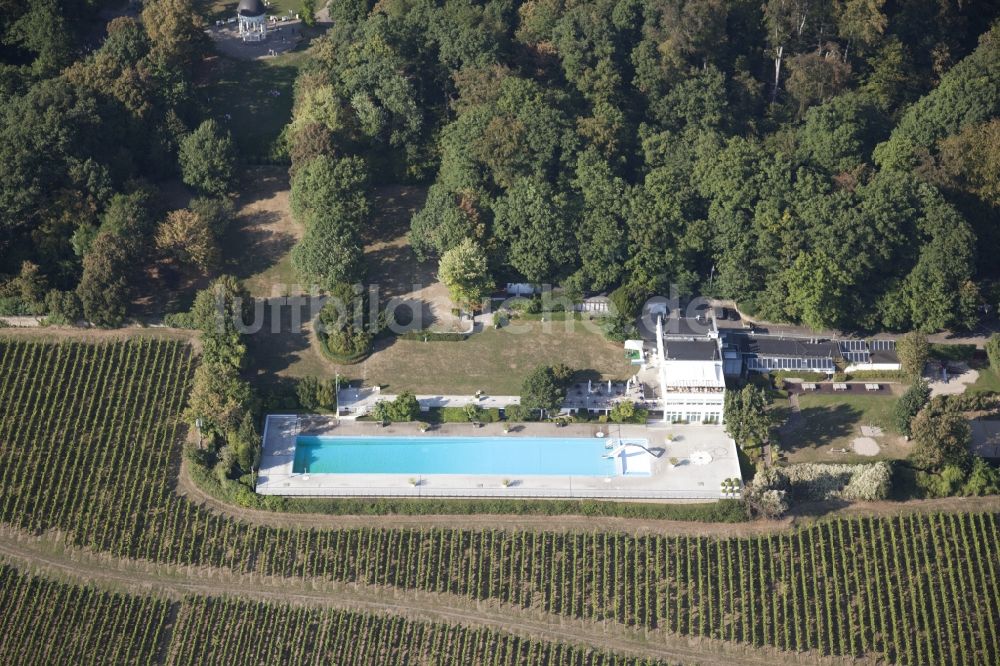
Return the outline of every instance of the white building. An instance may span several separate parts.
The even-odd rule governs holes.
[[[238,33],[244,42],[260,42],[265,40],[267,36],[267,19],[266,10],[262,0],[240,0],[237,9]]]
[[[644,392],[663,413],[663,422],[676,422],[720,424],[723,418],[725,383],[721,344],[714,320],[710,318],[703,321],[658,317],[654,339],[655,349],[641,356],[642,366],[635,378],[644,386]],[[634,350],[637,341],[627,341],[626,350]]]

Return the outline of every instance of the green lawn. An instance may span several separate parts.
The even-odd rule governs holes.
[[[395,339],[379,343],[376,352],[360,365],[341,367],[341,372],[352,378],[364,378],[369,385],[381,384],[389,391],[471,393],[481,389],[494,394],[519,395],[524,376],[537,365],[563,363],[574,369],[589,371],[595,380],[626,379],[634,370],[625,358],[620,344],[609,342],[602,335],[587,330],[577,321],[572,331],[566,331],[563,323],[522,321],[516,323],[526,331],[517,335],[505,329],[497,330],[490,328],[463,341],[439,342],[425,342]]]
[[[994,370],[987,366],[978,368],[979,375],[976,382],[969,386],[967,391],[972,392],[982,392],[989,391],[1000,392],[1000,375]]]
[[[267,158],[272,152],[275,142],[291,118],[294,84],[299,68],[306,60],[305,51],[292,51],[275,58],[252,61],[242,61],[219,56],[215,61],[209,81],[201,89],[203,98],[213,117],[230,130],[241,153],[245,159],[257,161]]]
[[[853,453],[843,454],[831,454],[830,449],[845,448],[851,450],[853,440],[861,435],[860,429],[864,424],[881,427],[885,435],[877,440],[882,449],[879,458],[893,458],[905,455],[905,449],[892,423],[893,410],[898,398],[886,395],[799,394],[800,414],[794,418],[794,425],[783,429],[780,436],[782,448],[793,462],[822,461],[852,462],[871,460]]]
[[[976,349],[975,345],[967,344],[949,344],[931,343],[929,352],[931,357],[942,361],[951,362],[970,362],[975,353]]]

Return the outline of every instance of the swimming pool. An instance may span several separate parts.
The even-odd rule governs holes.
[[[518,437],[450,437],[298,436],[292,473],[450,475],[497,475],[616,476],[615,460],[606,458],[605,440],[594,438]]]

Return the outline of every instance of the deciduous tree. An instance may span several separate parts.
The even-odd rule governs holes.
[[[489,271],[486,255],[478,244],[467,237],[453,248],[444,253],[439,264],[438,277],[448,288],[452,301],[461,306],[476,309],[480,307],[483,298],[487,295],[493,284]]]
[[[198,128],[180,142],[179,161],[183,179],[185,183],[209,195],[222,196],[227,195],[233,185],[235,156],[235,150],[229,132],[220,127],[214,120],[206,120],[200,124]]]
[[[901,363],[901,369],[910,377],[919,378],[922,374],[930,352],[930,348],[925,335],[915,331],[906,334],[896,342],[896,351]]]

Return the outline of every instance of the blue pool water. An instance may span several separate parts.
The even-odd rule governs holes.
[[[604,448],[604,440],[595,438],[463,437],[357,437],[299,436],[296,441],[296,450],[293,468],[294,473],[394,474],[429,475],[433,474],[490,475],[612,476],[616,474],[615,461],[601,457],[609,452]]]

